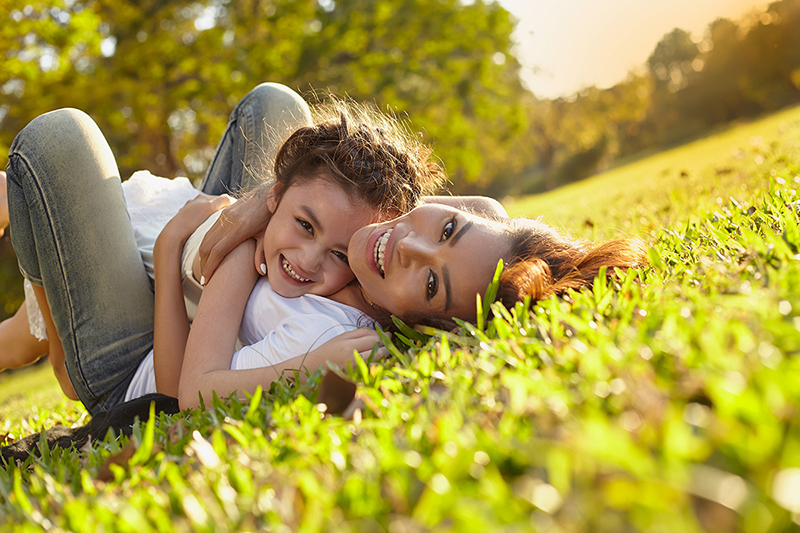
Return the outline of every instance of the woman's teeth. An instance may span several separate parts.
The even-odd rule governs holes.
[[[375,261],[380,273],[382,276],[385,274],[384,265],[384,257],[385,253],[386,245],[391,234],[394,229],[389,229],[377,240],[374,251]]]
[[[282,265],[284,269],[289,275],[289,276],[298,281],[303,282],[308,282],[312,280],[304,278],[299,276],[295,273],[285,257],[282,260]]]

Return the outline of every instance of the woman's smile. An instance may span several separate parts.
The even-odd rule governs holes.
[[[391,253],[387,254],[388,244],[389,239],[392,235],[393,229],[389,229],[379,236],[375,243],[374,254],[375,262],[378,273],[383,277],[385,277],[385,273],[386,257]]]

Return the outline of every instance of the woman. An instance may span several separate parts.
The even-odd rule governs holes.
[[[483,216],[438,203],[427,203],[394,220],[370,225],[357,231],[348,245],[349,263],[359,282],[358,286],[349,286],[330,298],[358,309],[379,322],[391,313],[412,324],[423,323],[447,327],[453,324],[452,319],[475,320],[476,296],[484,293],[500,259],[508,266],[500,277],[499,295],[507,306],[530,297],[532,301],[573,288],[588,287],[601,268],[626,268],[646,264],[643,242],[636,240],[615,240],[591,247],[563,236],[551,228],[537,221]],[[253,245],[249,239],[226,255],[207,286],[198,308],[186,348],[180,379],[179,401],[182,408],[198,405],[198,391],[206,398],[214,392],[223,396],[235,391],[250,391],[271,381],[280,370],[302,367],[315,368],[331,360],[341,365],[348,360],[353,350],[368,351],[376,337],[359,331],[345,334],[309,354],[271,366],[242,372],[228,369],[236,337],[255,278],[250,265]]]

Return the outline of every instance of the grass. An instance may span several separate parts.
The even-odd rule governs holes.
[[[359,360],[343,373],[357,384],[357,408],[346,416],[327,415],[317,404],[319,375],[301,389],[282,382],[246,401],[214,399],[207,410],[188,412],[136,428],[130,439],[96,441],[85,451],[44,450],[41,458],[0,471],[0,530],[144,531],[716,531],[770,532],[796,529],[800,518],[800,226],[797,199],[800,109],[794,109],[631,164],[547,195],[519,200],[509,207],[514,213],[538,214],[585,237],[612,237],[620,233],[641,234],[651,242],[651,268],[596,281],[593,290],[544,301],[529,312],[484,304],[486,319],[452,333],[409,331],[395,338],[392,361],[381,366]],[[57,421],[75,422],[82,414],[53,399],[40,399],[24,418],[25,403],[4,421],[6,433],[22,434]],[[20,373],[0,385],[0,390],[30,390]],[[0,391],[0,410],[10,414],[8,394]]]
[[[76,422],[85,423],[86,412],[80,403],[69,401],[61,391],[50,365],[45,363],[36,365],[11,373],[0,373],[0,440],[9,441],[37,432],[43,427],[51,427],[56,424],[71,425]]]

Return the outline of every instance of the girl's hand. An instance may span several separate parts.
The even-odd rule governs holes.
[[[168,242],[170,246],[183,246],[194,231],[210,216],[215,212],[232,204],[234,199],[227,195],[214,196],[200,193],[197,197],[187,202],[179,211],[166,225],[160,234],[157,240],[163,242],[162,246]]]
[[[353,361],[353,351],[358,352],[361,357],[366,360],[370,355],[376,343],[381,343],[380,338],[377,332],[371,329],[360,328],[339,335],[328,341],[319,347],[309,352],[305,366],[312,371],[317,367],[329,361],[334,363],[338,366],[343,367],[348,363]],[[389,355],[388,349],[381,345],[376,352],[377,359],[383,359]]]

